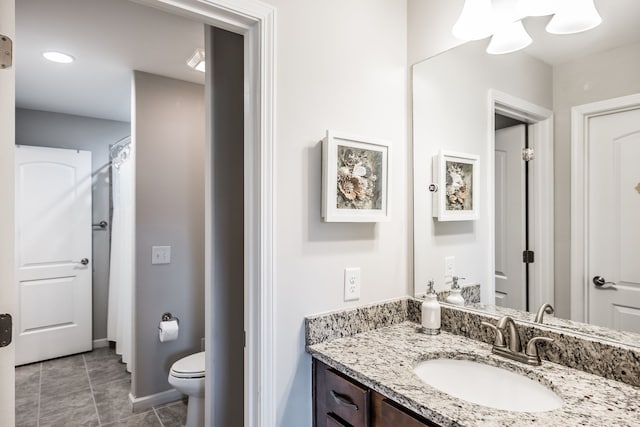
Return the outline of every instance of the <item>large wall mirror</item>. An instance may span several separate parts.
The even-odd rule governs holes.
[[[529,17],[523,22],[534,42],[524,50],[504,55],[491,55],[485,52],[489,39],[466,43],[413,65],[414,229],[414,249],[415,296],[423,295],[427,280],[434,279],[439,290],[449,289],[452,264],[455,275],[467,278],[461,283],[479,283],[482,303],[534,312],[543,301],[553,303],[556,316],[633,333],[640,333],[640,24],[640,2],[633,0],[595,0],[603,22],[599,27],[582,33],[564,36],[547,34],[545,26],[551,17]],[[479,205],[478,220],[442,222],[432,216],[432,158],[442,149],[479,156],[481,168],[474,199]],[[526,163],[522,158],[524,148],[534,148],[534,159]]]

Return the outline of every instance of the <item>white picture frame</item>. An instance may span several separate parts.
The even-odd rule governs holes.
[[[390,143],[387,141],[350,135],[339,131],[327,130],[326,135],[322,142],[322,216],[325,222],[380,222],[389,221]]]
[[[479,206],[480,202],[479,191],[479,184],[480,162],[478,155],[462,153],[452,151],[440,150],[439,154],[434,156],[432,161],[433,183],[438,187],[431,187],[432,191],[432,216],[439,221],[454,221],[477,220],[479,216]]]

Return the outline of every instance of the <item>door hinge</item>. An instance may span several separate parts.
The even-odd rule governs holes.
[[[534,261],[534,251],[530,251],[526,250],[524,251],[523,252],[523,263],[533,263]]]
[[[0,314],[0,347],[5,347],[11,344],[12,340],[12,318],[10,314]]]
[[[535,156],[534,149],[532,148],[523,148],[522,151],[522,159],[527,162],[533,160]]]
[[[243,345],[245,349],[246,347],[246,331],[243,331]]]
[[[12,40],[8,37],[4,35],[0,34],[0,68],[3,69],[10,68],[12,65]]]

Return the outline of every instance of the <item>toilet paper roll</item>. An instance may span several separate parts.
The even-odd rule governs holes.
[[[168,321],[161,321],[160,324],[158,334],[159,332],[159,338],[160,342],[174,341],[178,338],[179,328],[177,320],[173,319]]]

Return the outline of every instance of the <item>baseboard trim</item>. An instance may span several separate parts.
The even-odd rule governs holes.
[[[100,339],[96,339],[92,341],[92,348],[95,349],[99,348],[108,347],[109,346],[109,342],[107,338],[104,338]]]
[[[133,412],[138,412],[146,410],[152,407],[172,402],[177,401],[183,398],[183,394],[177,390],[172,388],[172,389],[146,396],[140,397],[135,397],[129,392],[129,398]]]

